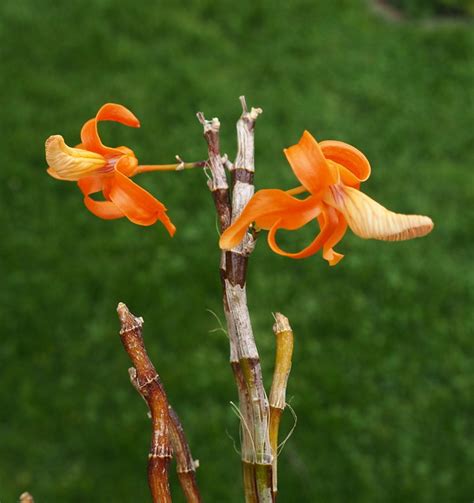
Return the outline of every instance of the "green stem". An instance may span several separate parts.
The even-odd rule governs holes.
[[[182,162],[173,164],[155,165],[139,165],[137,168],[136,174],[139,174],[147,172],[164,171],[179,171],[187,169],[199,168],[203,168],[207,165],[207,161],[197,161],[199,162],[186,163]]]

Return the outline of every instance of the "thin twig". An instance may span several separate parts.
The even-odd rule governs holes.
[[[191,451],[180,420],[173,408],[168,405],[170,422],[169,427],[169,431],[172,450],[176,461],[176,469],[182,490],[188,503],[197,503],[201,502],[201,498],[196,479],[196,470],[199,465],[199,461],[192,458]],[[137,377],[136,369],[133,367],[128,369],[131,383],[134,387],[148,405],[147,401],[141,390]],[[151,419],[151,412],[148,414]]]
[[[276,313],[273,329],[276,340],[275,366],[270,394],[270,437],[273,454],[273,491],[275,499],[278,490],[277,475],[278,439],[281,416],[286,405],[286,392],[288,379],[291,369],[293,349],[293,333],[288,320],[285,316],[280,313]]]
[[[170,436],[173,449],[173,453],[177,464],[177,473],[183,492],[188,503],[199,503],[202,501],[197,484],[196,475],[196,469],[199,465],[199,461],[193,459],[185,433],[179,418],[173,408],[169,405],[170,425]]]
[[[117,310],[121,324],[120,336],[123,344],[135,368],[135,386],[146,401],[150,410],[152,425],[152,439],[149,456],[148,469],[148,479],[150,490],[152,495],[153,503],[171,503],[171,497],[168,479],[168,470],[171,454],[169,427],[170,421],[166,394],[155,369],[147,354],[142,335],[143,319],[132,315],[125,304],[119,303]]]

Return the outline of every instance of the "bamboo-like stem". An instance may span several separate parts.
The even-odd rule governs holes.
[[[153,503],[172,503],[168,478],[168,469],[171,457],[169,426],[170,422],[167,397],[158,374],[148,356],[142,336],[143,319],[132,315],[125,304],[119,303],[117,310],[121,324],[120,336],[123,344],[135,368],[135,385],[147,402],[151,414],[152,430],[152,439],[149,456],[148,467],[148,481],[152,497]]]
[[[252,330],[246,296],[246,275],[248,258],[253,250],[255,243],[254,237],[248,232],[242,242],[232,250],[221,255],[221,273],[224,295],[224,311],[226,316],[230,345],[230,359],[239,395],[239,406],[241,418],[242,445],[241,452],[243,467],[245,496],[247,502],[272,503],[272,453],[269,436],[269,406],[264,387],[259,357]],[[262,109],[252,108],[249,113],[244,97],[241,98],[243,112],[237,124],[238,154],[234,164],[227,163],[232,175],[232,203],[229,199],[229,190],[224,165],[219,150],[219,132],[220,124],[218,120],[206,121],[203,114],[199,112],[198,117],[204,128],[204,135],[208,144],[211,178],[208,184],[213,196],[220,224],[220,231],[226,230],[230,222],[229,215],[234,220],[239,216],[254,193],[253,179],[254,169],[254,132],[255,122]]]
[[[243,473],[243,479],[245,499],[246,503],[257,503],[259,502],[256,484],[256,478],[255,463],[243,461],[242,463]]]
[[[147,172],[164,171],[180,171],[188,169],[199,168],[203,168],[207,166],[207,161],[202,161],[187,163],[182,161],[174,164],[154,165],[140,165],[137,167],[136,174],[139,174]]]
[[[220,265],[220,275],[223,294],[224,311],[228,328],[230,347],[230,363],[238,393],[241,422],[241,452],[245,499],[246,503],[259,503],[256,495],[253,448],[251,432],[248,426],[251,422],[250,411],[250,403],[244,377],[238,356],[237,342],[233,336],[235,329],[230,327],[234,324],[226,297],[227,264],[231,263],[231,252],[221,252]],[[202,112],[197,112],[198,121],[203,125],[204,135],[208,148],[209,161],[208,165],[212,176],[208,179],[208,186],[211,192],[218,217],[219,230],[221,234],[231,223],[231,203],[225,165],[231,166],[227,158],[222,157],[220,151],[220,123],[218,119],[207,120]]]
[[[176,461],[176,468],[180,484],[183,492],[188,503],[201,503],[201,498],[196,479],[196,469],[199,465],[199,461],[193,459],[187,439],[179,417],[170,404],[168,407],[170,423],[169,424],[169,431],[172,450]],[[136,369],[132,367],[129,371],[130,380],[132,384],[137,391],[147,403],[146,399],[143,395],[137,377]]]
[[[272,483],[274,498],[276,498],[278,489],[277,478],[277,468],[278,446],[279,429],[281,416],[286,404],[286,390],[289,376],[291,369],[293,349],[293,333],[288,320],[285,316],[280,313],[276,313],[273,329],[276,340],[275,366],[270,394],[270,438],[273,454],[273,479]]]
[[[19,503],[34,503],[34,500],[31,494],[27,492],[25,492],[20,495]]]
[[[170,427],[170,435],[173,452],[177,465],[176,469],[182,490],[188,503],[198,503],[202,502],[196,479],[196,469],[199,463],[193,459],[185,433],[179,418],[173,408],[169,405]]]

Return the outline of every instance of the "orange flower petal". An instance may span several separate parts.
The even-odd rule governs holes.
[[[375,239],[391,241],[405,240],[423,236],[429,233],[433,227],[433,221],[428,216],[398,214],[388,210],[365,194],[353,188],[340,185],[331,187],[324,196],[324,201],[335,208],[343,214],[351,230],[360,237],[367,239]]]
[[[103,190],[104,184],[104,176],[91,176],[80,179],[77,183],[80,189],[84,195],[89,195]]]
[[[121,218],[125,216],[123,212],[111,201],[97,201],[88,196],[84,197],[84,203],[88,210],[95,215],[100,218],[107,220],[116,219]]]
[[[321,141],[319,145],[326,159],[333,161],[347,169],[356,176],[356,177],[361,183],[369,178],[371,171],[370,163],[363,153],[354,147],[344,142],[332,140]]]
[[[174,235],[176,229],[166,214],[166,207],[148,192],[128,178],[119,171],[115,171],[114,177],[109,183],[107,191],[104,190],[106,197],[110,199],[124,214],[130,221],[136,224],[146,226],[153,225],[157,220],[161,221],[171,236]]]
[[[334,177],[319,145],[315,139],[308,131],[304,131],[299,143],[283,150],[296,176],[309,192],[315,194],[337,181]]]
[[[347,223],[345,219],[341,213],[336,212],[338,222],[332,234],[324,244],[323,249],[323,258],[328,261],[331,266],[336,265],[345,255],[338,253],[333,250],[333,248],[343,237],[347,229]]]
[[[113,121],[121,123],[127,126],[136,128],[140,127],[140,123],[137,117],[128,109],[122,105],[118,104],[111,103],[107,103],[100,108],[96,116],[96,121]]]
[[[338,181],[345,185],[353,187],[359,189],[361,184],[361,183],[357,176],[352,172],[348,169],[342,165],[335,162],[329,159],[327,161],[330,167],[336,172],[338,177]]]
[[[320,232],[312,242],[305,248],[299,252],[294,253],[290,252],[286,252],[280,248],[276,242],[276,234],[278,230],[282,228],[280,222],[276,222],[269,231],[267,239],[270,247],[276,254],[295,259],[300,259],[308,257],[318,252],[333,233],[337,226],[337,219],[336,212],[331,208],[326,208],[322,210],[326,215]]]
[[[258,227],[262,229],[269,229],[278,221],[281,228],[292,230],[296,229],[304,225],[309,221],[317,216],[320,212],[319,200],[309,197],[304,200],[297,199],[291,196],[284,191],[276,189],[266,189],[259,191],[254,195],[246,206],[238,219],[222,234],[219,244],[222,249],[229,250],[233,248],[239,244],[243,238],[250,224],[254,221]]]
[[[125,216],[123,212],[111,201],[97,201],[91,198],[90,194],[96,193],[102,190],[104,185],[104,181],[103,177],[91,176],[78,181],[78,185],[84,195],[84,204],[93,214],[100,218],[109,220],[110,219],[117,219]]]
[[[118,122],[131,127],[140,127],[140,123],[133,113],[123,106],[118,104],[109,103],[102,106],[97,113],[96,117],[87,121],[82,128],[81,133],[81,139],[82,143],[86,149],[105,155],[120,155],[122,151],[118,148],[105,147],[102,142],[99,135],[97,126],[98,122],[108,120]]]

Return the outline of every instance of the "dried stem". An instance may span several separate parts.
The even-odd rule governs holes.
[[[34,503],[34,500],[31,494],[27,492],[25,492],[20,495],[19,503]]]
[[[253,236],[248,232],[242,242],[237,247],[221,255],[221,274],[224,296],[223,300],[230,342],[230,360],[238,390],[241,420],[243,473],[246,501],[263,503],[272,502],[272,452],[269,436],[269,404],[264,388],[259,356],[253,335],[246,297],[246,275],[248,259],[255,245]],[[244,97],[240,97],[243,111],[237,125],[238,153],[234,164],[226,163],[231,171],[232,179],[232,202],[230,202],[229,192],[224,164],[219,150],[219,132],[220,124],[218,119],[207,121],[202,113],[198,113],[198,118],[204,127],[204,135],[208,144],[211,178],[208,184],[213,196],[222,232],[229,226],[231,214],[233,221],[239,216],[253,194],[254,154],[254,126],[261,109],[252,108],[249,113]]]
[[[150,490],[152,495],[153,503],[171,503],[171,497],[168,479],[168,468],[171,457],[171,449],[169,437],[169,417],[167,397],[158,375],[147,354],[142,335],[143,319],[132,315],[125,304],[119,303],[117,310],[121,324],[120,336],[123,344],[135,368],[135,385],[146,401],[150,410],[152,425],[152,439],[149,456],[148,469],[148,479]]]
[[[198,503],[202,502],[196,479],[196,469],[199,465],[199,462],[193,459],[184,430],[178,416],[172,407],[169,405],[169,415],[171,420],[170,425],[170,436],[174,454],[177,465],[177,473],[183,492],[188,503]]]
[[[277,494],[277,462],[279,429],[281,416],[286,405],[286,391],[288,379],[291,369],[293,349],[293,333],[288,320],[285,316],[280,313],[276,313],[273,329],[276,339],[276,346],[275,365],[270,395],[270,438],[272,449],[274,455],[273,462],[273,491],[275,499]]]

